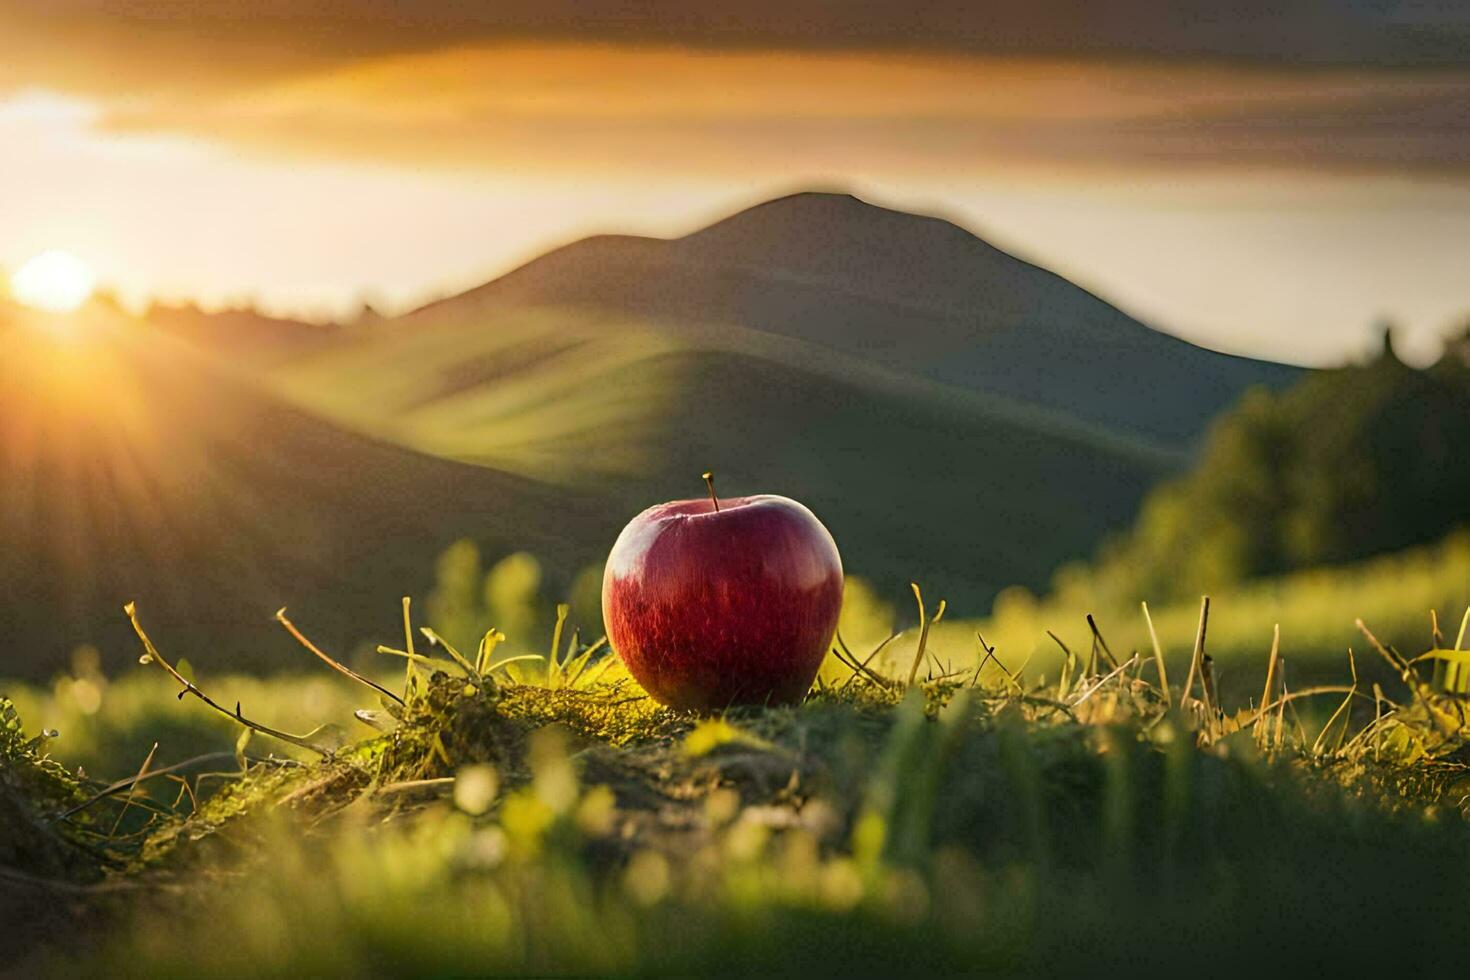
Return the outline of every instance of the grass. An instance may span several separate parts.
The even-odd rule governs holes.
[[[1418,653],[1431,646],[1431,610],[1438,610],[1446,634],[1458,625],[1458,614],[1470,604],[1470,534],[1459,532],[1437,543],[1343,566],[1318,568],[1239,585],[1213,599],[1210,628],[1210,651],[1223,684],[1241,701],[1259,691],[1259,678],[1270,648],[1274,627],[1280,625],[1281,655],[1287,659],[1291,676],[1308,682],[1348,678],[1350,646],[1362,664],[1377,663],[1353,622],[1362,617],[1387,642]],[[941,624],[935,630],[934,646],[957,664],[975,661],[978,632],[1014,669],[1026,662],[1029,676],[1054,675],[1064,656],[1049,631],[1071,649],[1086,652],[1093,643],[1086,617],[1090,613],[1114,651],[1151,651],[1152,643],[1138,597],[1100,596],[1062,576],[1052,595],[1039,599],[1023,589],[1008,590],[998,598],[991,616],[983,620]],[[1149,607],[1170,667],[1182,680],[1198,613],[1197,600]]]
[[[1224,710],[1206,660],[1172,671],[1168,697],[1156,680],[1153,657],[1082,655],[1044,685],[993,666],[949,675],[924,654],[915,679],[830,663],[804,705],[699,718],[655,706],[598,651],[497,667],[494,659],[420,644],[388,695],[324,669],[334,693],[317,719],[351,725],[351,705],[370,712],[375,732],[320,752],[254,735],[232,746],[208,783],[190,768],[109,787],[66,771],[11,713],[0,748],[0,801],[26,817],[0,824],[1,894],[28,913],[11,932],[25,970],[152,975],[315,974],[812,974],[1211,972],[1391,969],[1419,974],[1459,963],[1470,777],[1464,698],[1444,693],[1415,665],[1393,687],[1321,695],[1337,712],[1320,725],[1297,710],[1308,699],[1273,677],[1255,706]],[[300,679],[261,684],[235,707],[236,681],[186,678],[161,637],[151,663],[112,684],[146,698],[214,725],[282,725],[268,703],[310,686]]]

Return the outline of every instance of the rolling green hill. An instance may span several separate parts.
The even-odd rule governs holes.
[[[1128,520],[1141,493],[1180,463],[1176,455],[1007,400],[896,373],[813,345],[737,328],[701,330],[646,322],[619,322],[578,311],[536,309],[457,321],[391,323],[343,350],[293,362],[275,375],[286,394],[346,423],[425,450],[596,493],[626,518],[654,501],[700,494],[699,472],[713,467],[723,493],[781,492],[806,501],[833,528],[849,567],[898,590],[916,576],[975,607],[1012,581],[1041,582],[1056,564]]]
[[[6,353],[0,383],[0,593],[5,595],[3,675],[48,673],[62,666],[74,644],[95,642],[113,665],[137,652],[120,606],[133,599],[178,654],[218,669],[278,666],[302,656],[269,618],[283,605],[321,642],[336,650],[365,637],[392,635],[400,595],[427,591],[437,554],[457,537],[472,535],[494,549],[534,549],[559,567],[571,567],[584,543],[600,541],[610,526],[596,504],[569,491],[494,470],[438,459],[348,432],[265,393],[257,384],[167,336],[99,306],[71,325],[79,334],[57,337],[41,316],[0,307],[0,340]]]

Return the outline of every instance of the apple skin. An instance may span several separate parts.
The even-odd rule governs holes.
[[[740,704],[793,703],[805,697],[830,646],[840,612],[844,581],[840,557],[832,536],[807,507],[777,494],[721,499],[717,513],[710,499],[677,501],[652,507],[635,517],[617,538],[606,565],[602,596],[603,616],[610,642],[636,680],[658,701],[679,709],[709,712]]]

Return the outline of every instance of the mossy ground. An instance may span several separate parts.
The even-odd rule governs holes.
[[[272,758],[249,762],[212,795],[114,792],[61,821],[53,818],[92,794],[17,732],[6,744],[5,785],[44,836],[38,865],[4,885],[29,914],[23,969],[182,976],[250,973],[874,975],[930,971],[1026,974],[1399,969],[1419,973],[1459,962],[1469,843],[1470,758],[1459,700],[1413,680],[1401,702],[1350,696],[1342,714],[1307,725],[1273,694],[1274,712],[1226,714],[1201,698],[1166,697],[1136,659],[1118,668],[1094,658],[1048,688],[1025,688],[1000,671],[902,682],[863,675],[819,686],[800,707],[738,709],[707,719],[661,709],[623,681],[556,687],[425,669],[402,707],[383,699],[382,733],[309,760]]]

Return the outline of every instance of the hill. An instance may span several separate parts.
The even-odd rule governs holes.
[[[974,609],[1011,581],[1042,582],[1057,563],[1084,551],[1107,530],[1123,526],[1146,489],[1181,463],[1176,455],[1010,401],[889,371],[838,352],[754,331],[603,318],[575,310],[460,311],[442,306],[436,312],[385,324],[345,348],[292,362],[275,373],[281,391],[349,425],[423,449],[596,494],[627,517],[660,500],[701,495],[699,472],[714,468],[722,493],[779,492],[804,500],[829,525],[841,546],[847,566],[900,594],[915,577]]]
[[[741,326],[819,345],[931,380],[1007,397],[1176,448],[1190,445],[1212,418],[1253,385],[1281,386],[1300,374],[1299,369],[1212,352],[1150,328],[1054,273],[1012,256],[949,221],[874,206],[846,194],[803,193],[765,202],[680,239],[601,236],[567,245],[477,289],[429,307],[412,320],[526,306],[574,307],[613,317],[656,320],[668,324]]]
[[[531,548],[565,569],[574,558],[570,543],[607,536],[610,522],[572,492],[494,470],[438,459],[348,432],[265,393],[257,384],[181,343],[100,306],[56,335],[57,323],[13,308],[0,308],[0,338],[6,353],[0,389],[0,588],[6,599],[6,676],[55,670],[76,643],[94,642],[113,663],[136,652],[120,606],[135,598],[146,617],[179,638],[179,651],[216,666],[247,669],[297,658],[269,617],[284,605],[323,643],[339,651],[363,637],[389,635],[400,595],[425,592],[438,552],[457,537],[470,535],[497,549]]]
[[[628,515],[655,501],[698,493],[694,475],[713,466],[728,494],[765,489],[801,497],[832,525],[852,567],[901,592],[913,577],[978,608],[1005,584],[1041,585],[1057,564],[1090,552],[1103,535],[1126,524],[1147,488],[1182,466],[1208,419],[1251,385],[1280,383],[1298,370],[1210,352],[1148,328],[1057,275],[1008,255],[949,222],[876,207],[839,194],[799,194],[760,205],[678,240],[603,235],[559,249],[486,285],[396,319],[355,328],[335,342],[275,366],[271,379],[286,397],[365,433],[415,448],[598,494]]]

